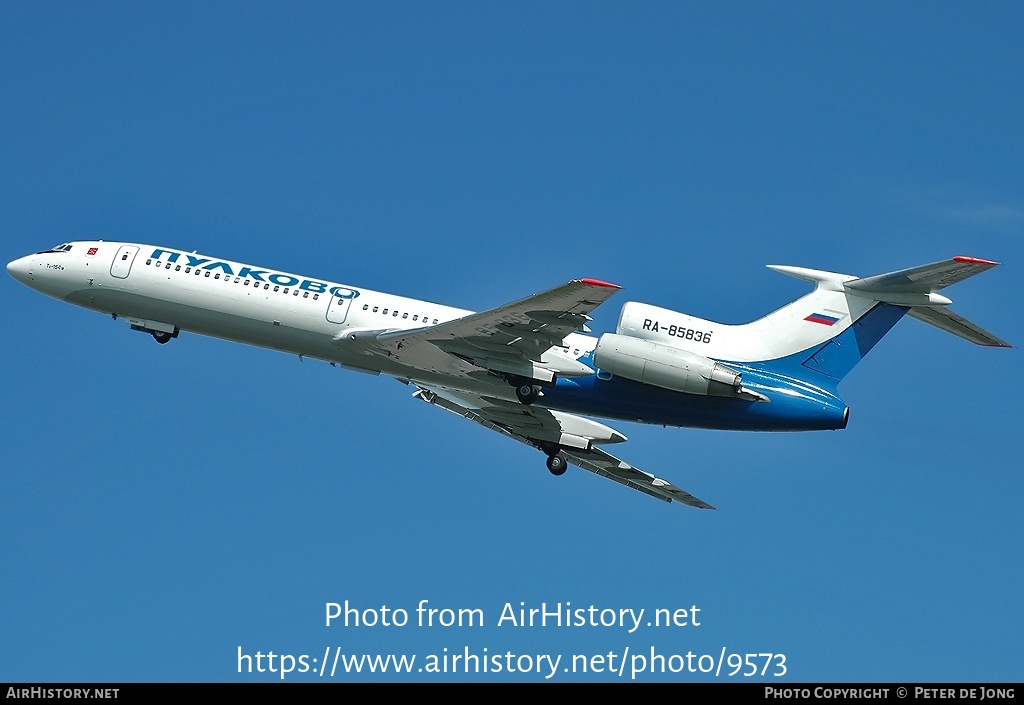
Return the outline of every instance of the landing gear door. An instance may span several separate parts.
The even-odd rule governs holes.
[[[124,245],[119,248],[111,265],[110,271],[111,277],[123,279],[128,277],[135,258],[139,250],[139,246],[129,245]]]
[[[353,300],[359,295],[359,292],[341,287],[333,287],[331,291],[329,304],[326,317],[329,322],[340,324],[345,322]]]

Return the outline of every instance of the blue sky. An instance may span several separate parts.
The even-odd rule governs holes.
[[[899,324],[839,387],[852,412],[845,432],[749,434],[618,424],[630,438],[621,455],[720,507],[715,513],[664,504],[574,468],[554,479],[538,453],[411,399],[408,387],[281,354],[187,334],[163,347],[119,322],[48,298],[3,278],[4,469],[0,482],[0,681],[276,681],[278,674],[238,674],[237,651],[321,656],[329,646],[353,654],[561,654],[564,667],[574,654],[785,654],[788,681],[1020,681],[1022,566],[1020,352],[981,348],[910,319]],[[584,275],[624,286],[595,316],[594,331],[613,330],[621,303],[634,299],[729,323],[751,320],[806,292],[806,285],[763,268],[772,262],[868,275],[963,254],[998,260],[1004,265],[947,291],[956,311],[1016,345],[1024,344],[1019,302],[1024,230],[1024,8],[1018,3],[491,3],[45,3],[0,6],[0,240],[6,261],[72,239],[147,241],[480,311]],[[502,607],[521,603],[616,609],[700,608],[700,627],[498,627]],[[325,603],[346,601],[361,608],[478,608],[484,627],[325,627]],[[415,674],[413,680],[542,681],[538,673]],[[717,680],[711,673],[640,673],[636,680]],[[557,673],[551,680],[630,680],[626,675]],[[401,680],[405,675],[338,675],[333,680]]]

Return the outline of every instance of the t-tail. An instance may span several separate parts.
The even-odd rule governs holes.
[[[672,341],[678,346],[742,370],[756,370],[802,380],[830,392],[905,314],[909,315],[977,344],[996,347],[1013,346],[946,308],[953,302],[938,291],[996,266],[996,262],[961,255],[942,261],[868,277],[863,277],[792,266],[768,265],[772,270],[816,284],[812,292],[758,320],[742,325],[725,325],[635,302],[626,303],[619,321],[618,333],[653,340],[674,336],[681,339]]]

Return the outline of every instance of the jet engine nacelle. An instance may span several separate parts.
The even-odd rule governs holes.
[[[742,389],[742,381],[740,373],[709,358],[678,348],[619,334],[606,333],[600,337],[594,355],[594,362],[600,368],[613,374],[635,381],[685,393],[716,396],[747,397],[748,393]]]

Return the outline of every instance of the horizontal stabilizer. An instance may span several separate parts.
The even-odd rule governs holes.
[[[933,307],[917,306],[910,309],[909,315],[974,343],[987,346],[1011,348],[1009,344],[960,316],[947,309]]]
[[[855,276],[802,267],[783,265],[765,265],[769,269],[791,277],[815,283],[819,287],[833,291],[841,291],[843,282],[856,280]]]
[[[947,260],[882,274],[848,281],[844,283],[845,288],[862,291],[880,293],[931,293],[962,281],[998,265],[997,262],[971,257],[959,256]]]
[[[935,292],[976,275],[998,265],[998,262],[972,257],[958,256],[947,260],[868,277],[844,281],[843,286],[848,294],[908,308],[911,316],[977,344],[998,347],[1013,347],[1004,341],[944,307],[952,303],[950,299]]]

